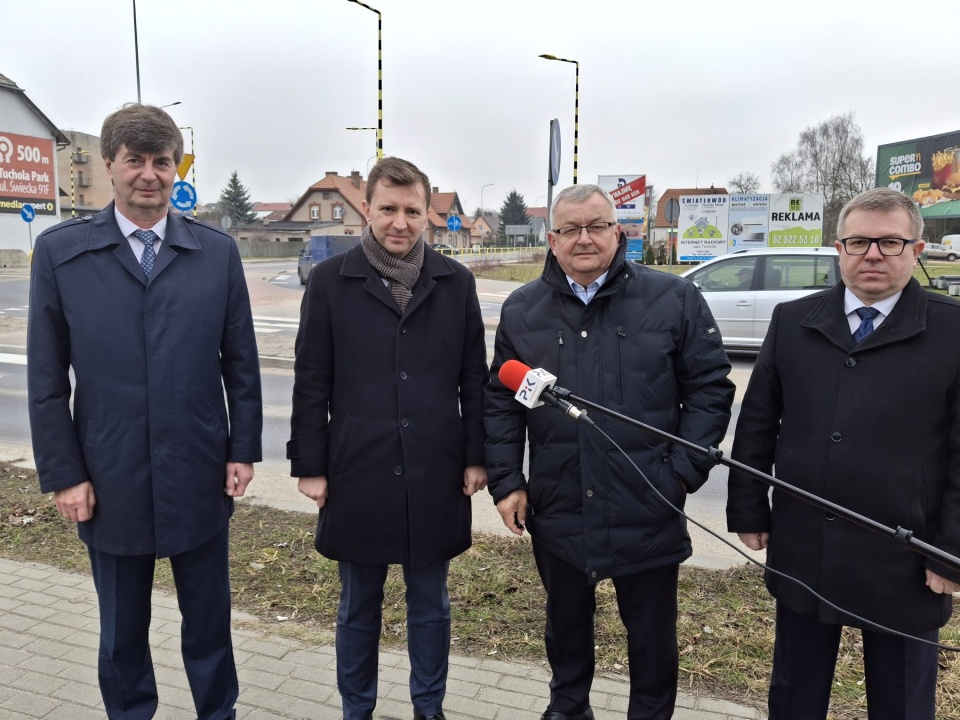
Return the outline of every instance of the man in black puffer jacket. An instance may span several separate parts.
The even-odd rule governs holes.
[[[671,718],[677,690],[676,601],[678,567],[692,552],[685,522],[597,431],[548,408],[525,409],[497,379],[500,366],[510,358],[547,370],[575,394],[702,446],[718,446],[728,425],[734,389],[718,329],[698,289],[688,281],[626,262],[613,199],[596,185],[578,185],[560,192],[553,206],[549,252],[542,277],[515,291],[503,305],[486,400],[487,462],[489,489],[506,526],[518,535],[529,528],[538,569],[547,594],[546,650],[553,674],[549,705],[542,720],[591,720],[589,696],[594,670],[595,582],[608,577],[613,580],[628,639],[631,686],[628,720]],[[621,446],[661,495],[678,508],[706,481],[711,462],[704,457],[611,419],[596,414],[593,420]],[[523,476],[524,443],[530,437],[530,479]]]

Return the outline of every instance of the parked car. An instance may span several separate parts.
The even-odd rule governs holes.
[[[960,255],[960,250],[941,244],[929,243],[925,245],[924,252],[927,259],[945,259],[951,262],[957,260]]]
[[[360,243],[361,235],[324,235],[322,236],[311,236],[302,249],[298,261],[298,273],[300,284],[304,285],[307,281],[307,277],[314,266],[331,256],[345,252]]]
[[[771,248],[737,251],[708,260],[681,275],[696,284],[704,296],[722,335],[724,347],[730,350],[759,350],[770,323],[774,307],[781,302],[796,299],[833,286],[839,281],[839,255],[833,247]]]
[[[460,249],[444,243],[435,243],[432,247],[439,252],[446,255],[456,255],[460,253]]]

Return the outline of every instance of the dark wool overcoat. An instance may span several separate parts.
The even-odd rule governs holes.
[[[458,262],[426,247],[422,271],[403,314],[359,246],[317,265],[308,277],[297,340],[293,407],[288,455],[293,477],[327,477],[328,499],[320,510],[315,548],[330,559],[364,563],[408,563],[417,567],[449,560],[471,545],[471,500],[463,492],[464,467],[483,464],[482,396],[487,377],[484,329],[473,275]]]
[[[258,356],[247,287],[235,240],[219,230],[171,212],[149,282],[117,224],[112,203],[100,213],[59,224],[38,236],[32,262],[27,350],[29,409],[33,446],[42,492],[64,489],[90,480],[97,500],[92,519],[79,524],[80,539],[102,552],[120,555],[176,555],[199,546],[221,531],[232,513],[234,501],[224,494],[227,462],[253,463],[261,460],[262,407]],[[71,394],[71,370],[76,381]]]
[[[728,378],[730,366],[711,313],[696,286],[685,280],[625,261],[621,245],[604,284],[587,306],[574,294],[553,254],[549,252],[542,277],[513,292],[503,305],[486,403],[487,461],[490,491],[495,502],[519,488],[528,492],[527,528],[540,544],[575,567],[583,569],[590,582],[679,563],[692,554],[685,519],[656,495],[655,489],[680,510],[687,494],[702,487],[712,463],[703,455],[590,410],[590,415],[626,452],[652,487],[602,435],[547,406],[528,410],[496,379],[501,365],[512,358],[557,375],[557,384],[588,400],[704,447],[719,445],[728,424],[735,386]],[[524,447],[529,437],[529,480],[524,475]]]
[[[900,526],[953,555],[960,555],[960,302],[926,292],[912,279],[885,322],[859,344],[854,343],[844,309],[844,285],[778,306],[753,371],[740,412],[732,456],[736,460],[800,488],[892,528]],[[866,619],[906,632],[930,631],[946,624],[951,612],[951,596],[932,593],[925,585],[925,566],[957,583],[960,573],[912,552],[904,543],[862,527],[776,489],[772,494],[772,512],[767,486],[741,473],[730,473],[727,524],[732,532],[770,532],[769,565],[806,583],[831,602]],[[862,626],[862,622],[836,612],[793,583],[768,572],[766,582],[772,594],[794,612],[818,617],[823,622]]]

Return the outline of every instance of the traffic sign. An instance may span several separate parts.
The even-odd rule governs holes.
[[[190,183],[183,181],[177,181],[173,187],[171,197],[171,204],[178,210],[185,212],[194,208],[197,201],[196,191]]]
[[[35,209],[32,205],[28,204],[24,204],[21,208],[20,213],[21,217],[25,222],[30,223],[35,219],[36,215]]]
[[[675,198],[671,198],[666,203],[664,215],[667,222],[673,225],[679,217],[679,201]]]
[[[177,169],[178,175],[181,180],[185,180],[185,176],[194,162],[195,156],[188,153],[183,155],[183,158]]]
[[[462,221],[460,217],[453,215],[448,218],[447,222],[447,226],[448,230],[455,232],[460,230],[462,227]]]
[[[558,119],[553,119],[550,124],[549,172],[548,176],[548,180],[551,186],[556,186],[559,178],[559,174],[561,157],[561,141],[559,123]]]

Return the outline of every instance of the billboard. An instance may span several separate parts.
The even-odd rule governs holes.
[[[680,196],[680,211],[678,222],[678,242],[677,255],[679,261],[703,261],[727,252],[726,235],[729,225],[729,194],[710,195]]]
[[[770,195],[764,194],[731,194],[730,199],[730,206],[728,215],[729,225],[729,251],[766,247],[769,224]]]
[[[818,247],[822,245],[822,233],[824,200],[822,195],[811,193],[770,194],[770,205],[768,247]]]
[[[0,131],[0,213],[10,213],[19,214],[24,204],[32,204],[37,215],[57,215],[54,148],[52,139],[26,136]]]
[[[960,131],[878,146],[876,186],[900,190],[908,195],[919,205],[921,214],[925,218],[941,218],[960,217]]]
[[[598,176],[598,186],[612,195],[616,204],[617,220],[627,237],[627,260],[642,260],[643,240],[646,235],[645,221],[646,217],[646,177],[641,174],[630,173],[617,175]]]

